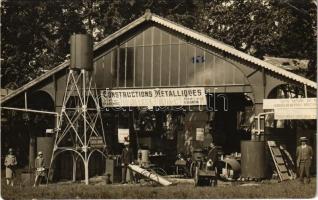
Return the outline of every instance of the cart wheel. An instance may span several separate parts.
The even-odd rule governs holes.
[[[153,167],[149,169],[151,170],[149,171],[151,171],[161,176],[167,176],[167,172],[161,168],[159,167]]]
[[[194,186],[198,186],[199,180],[199,171],[198,167],[195,167],[194,180]]]

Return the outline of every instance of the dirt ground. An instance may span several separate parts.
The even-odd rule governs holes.
[[[34,188],[30,186],[23,186],[18,183],[13,187],[6,186],[4,180],[2,179],[1,195],[3,199],[54,199],[69,198],[73,199],[102,198],[133,198],[137,199],[146,198],[146,199],[153,198],[203,198],[207,199],[214,198],[313,198],[316,194],[316,178],[312,178],[311,184],[303,184],[296,180],[283,182],[279,183],[270,181],[239,183],[219,182],[218,187],[194,187],[191,179],[183,181],[175,181],[174,185],[166,187],[156,186],[149,184],[124,184],[126,185],[117,184],[107,185],[103,182],[92,180],[90,185],[85,185],[82,183],[64,183],[44,185],[37,188]]]

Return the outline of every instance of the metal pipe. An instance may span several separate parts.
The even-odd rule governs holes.
[[[0,107],[1,109],[12,110],[20,111],[29,112],[40,113],[44,114],[48,114],[57,115],[58,117],[59,113],[55,112],[45,111],[38,110],[28,109],[17,108],[9,107]]]
[[[270,114],[274,114],[273,110],[272,112],[267,112],[259,113],[257,116],[257,126],[258,124],[257,131],[257,135],[260,135],[261,134],[260,119],[260,118],[263,114],[264,116]]]
[[[27,92],[24,93],[24,97],[25,103],[24,101],[25,105],[25,109],[27,109],[28,105],[27,107],[28,104],[27,99]]]
[[[86,112],[87,107],[87,103],[88,99],[86,99],[86,80],[85,71],[86,70],[82,69],[82,87],[83,101],[82,108],[84,123],[84,158],[85,178],[85,184],[88,185],[89,183],[89,177],[88,160],[89,162],[88,156],[88,152],[87,130],[87,122],[86,118],[87,112]]]

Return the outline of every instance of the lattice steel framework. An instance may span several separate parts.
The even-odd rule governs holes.
[[[91,156],[95,151],[99,152],[104,156],[106,156],[104,152],[106,148],[106,143],[101,115],[101,111],[95,83],[92,78],[92,72],[84,69],[73,69],[71,67],[68,75],[66,87],[64,95],[62,107],[55,139],[55,143],[51,160],[50,169],[57,155],[68,150],[73,153],[73,180],[75,180],[76,174],[76,163],[78,156],[83,161],[85,170],[85,183],[88,184],[89,168],[89,161]],[[94,139],[98,138],[103,142],[99,146],[93,145],[92,147],[91,141],[94,136]]]

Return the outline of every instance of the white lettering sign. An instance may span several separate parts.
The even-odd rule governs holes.
[[[196,140],[199,141],[204,141],[204,128],[196,128]]]
[[[317,111],[318,110],[309,108],[310,109],[303,108],[299,109],[295,108],[287,108],[283,109],[275,109],[274,112],[274,119],[280,120],[287,119],[293,120],[300,119],[316,119],[317,117]]]
[[[316,109],[317,107],[317,103],[316,98],[295,98],[293,99],[264,99],[263,102],[263,109],[267,109],[294,108],[309,108]]]
[[[295,98],[293,99],[264,99],[263,102],[263,109],[269,109],[274,110],[274,119],[279,120],[288,119],[292,120],[301,119],[316,119],[317,117],[317,103],[316,98]]]
[[[113,90],[107,90],[101,91],[101,98],[103,107],[140,107],[147,106],[145,107],[164,106],[182,106],[203,105],[207,104],[204,88],[159,88],[157,89],[135,89]]]

